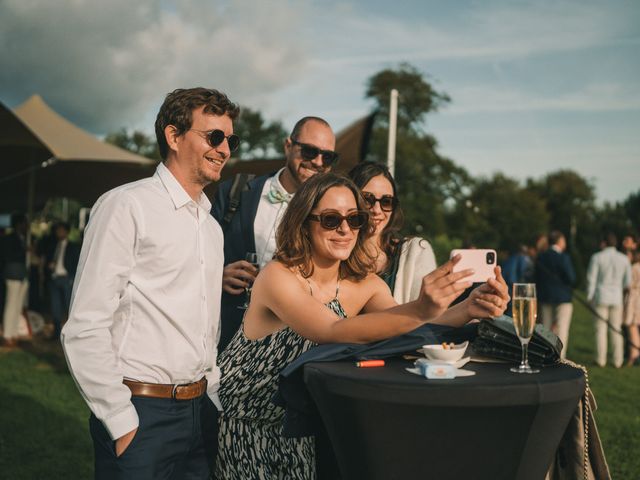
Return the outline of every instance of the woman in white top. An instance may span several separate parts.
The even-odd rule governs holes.
[[[376,272],[391,289],[394,299],[400,304],[417,299],[420,292],[423,277],[436,269],[436,262],[432,247],[427,240],[419,237],[403,237],[399,233],[404,221],[404,216],[399,204],[394,180],[386,166],[375,162],[362,162],[350,171],[349,176],[361,190],[374,226],[373,234],[367,241],[366,245],[370,253],[376,260]]]

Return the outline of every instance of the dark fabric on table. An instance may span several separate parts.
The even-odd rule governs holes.
[[[473,346],[476,353],[485,356],[493,358],[516,362],[520,362],[522,355],[522,345],[517,336],[512,317],[504,316],[493,320],[482,320],[478,326],[478,334]],[[530,365],[539,366],[549,366],[559,362],[562,348],[562,342],[554,333],[542,325],[537,324],[529,344],[528,357]]]
[[[391,358],[383,368],[356,368],[352,362],[310,363],[305,366],[304,379],[318,407],[335,451],[343,478],[392,479],[412,478],[420,474],[437,479],[483,478],[515,480],[544,478],[560,440],[585,388],[585,380],[582,370],[563,365],[544,368],[538,375],[520,375],[509,372],[506,364],[467,364],[464,368],[477,372],[475,376],[446,380],[431,380],[406,372],[411,362]]]
[[[475,338],[477,325],[473,324],[458,328],[433,324],[426,324],[404,335],[368,344],[330,344],[320,345],[311,349],[299,357],[281,372],[279,380],[278,391],[273,399],[274,403],[286,408],[283,429],[284,435],[292,437],[314,435],[319,429],[319,419],[316,407],[304,383],[302,367],[309,362],[331,362],[348,359],[353,360],[360,360],[370,358],[382,359],[400,355],[404,353],[413,352],[425,344],[435,344],[445,342],[453,342],[458,343]]]

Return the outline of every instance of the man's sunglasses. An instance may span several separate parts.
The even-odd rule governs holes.
[[[354,230],[359,230],[368,223],[369,216],[368,212],[360,211],[348,213],[345,217],[336,212],[324,212],[319,214],[309,214],[308,218],[314,221],[318,221],[323,228],[329,230],[335,230],[341,225],[344,220],[346,220],[349,227]]]
[[[304,143],[299,142],[295,140],[291,140],[292,144],[295,145],[300,146],[300,154],[303,160],[307,161],[311,161],[318,157],[318,155],[322,155],[322,162],[324,167],[329,167],[336,163],[338,159],[338,155],[335,151],[327,150],[323,150],[315,146]]]
[[[373,208],[376,202],[379,202],[381,210],[387,212],[393,211],[397,204],[397,198],[391,195],[383,195],[382,197],[378,198],[373,194],[369,192],[363,192],[362,195],[365,202],[369,208]]]
[[[212,147],[216,147],[220,145],[226,137],[231,153],[239,147],[240,139],[237,135],[233,134],[226,136],[222,130],[216,129],[209,131],[204,131],[193,129],[189,129],[202,135],[206,138],[208,142]]]

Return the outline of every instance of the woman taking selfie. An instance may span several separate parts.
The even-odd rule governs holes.
[[[372,162],[361,162],[349,172],[349,176],[361,191],[369,212],[374,228],[373,232],[366,242],[367,251],[375,258],[375,271],[387,284],[392,291],[394,299],[400,304],[416,299],[420,292],[423,277],[436,268],[436,260],[431,246],[427,240],[419,237],[406,238],[400,235],[400,230],[403,226],[404,216],[399,204],[394,179],[385,165]]]
[[[398,306],[385,283],[374,272],[373,261],[364,246],[370,230],[368,213],[356,186],[345,177],[329,173],[315,175],[301,187],[292,200],[278,229],[276,258],[264,268],[255,280],[250,304],[241,327],[218,360],[223,374],[219,393],[224,410],[220,416],[219,450],[216,471],[217,478],[231,479],[252,478],[315,478],[314,446],[313,437],[285,438],[281,434],[284,410],[270,402],[276,389],[278,374],[288,364],[315,344],[341,342],[366,343],[402,334],[428,322],[459,326],[476,317],[501,315],[509,298],[498,267],[496,271],[497,279],[478,287],[466,301],[447,310],[448,305],[470,284],[464,280],[470,271],[451,273],[457,257],[425,277],[418,300]]]

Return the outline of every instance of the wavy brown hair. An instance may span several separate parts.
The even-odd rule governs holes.
[[[317,205],[326,192],[333,187],[345,187],[352,191],[359,211],[367,211],[364,201],[358,189],[352,181],[343,175],[334,173],[322,173],[315,175],[305,182],[297,191],[284,214],[276,234],[276,242],[277,248],[274,257],[289,268],[299,268],[303,277],[307,278],[313,274],[314,268],[312,257],[309,222],[308,216]],[[370,236],[373,230],[370,220],[358,233],[355,245],[347,260],[340,262],[340,278],[348,278],[354,280],[361,280],[370,273],[375,272],[375,260],[364,247],[366,239]]]
[[[239,115],[239,107],[234,103],[230,101],[227,95],[217,90],[200,87],[185,89],[177,89],[167,95],[157,115],[155,126],[156,137],[161,157],[166,160],[169,148],[164,133],[165,128],[169,125],[173,125],[176,129],[178,135],[182,135],[192,127],[192,112],[204,105],[204,114],[221,116],[227,115],[233,120]]]
[[[404,215],[399,203],[397,192],[396,184],[388,169],[385,165],[375,162],[367,161],[357,164],[349,173],[349,177],[361,191],[371,179],[378,176],[382,176],[390,182],[396,202],[396,206],[391,213],[389,221],[381,233],[380,237],[381,247],[387,256],[387,258],[392,258],[395,254],[398,247],[404,238],[400,233],[404,223]]]

